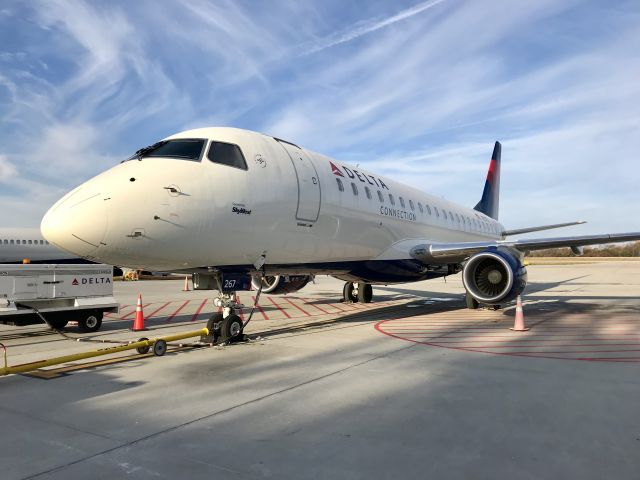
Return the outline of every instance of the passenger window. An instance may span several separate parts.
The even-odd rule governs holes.
[[[31,245],[32,244],[32,240],[28,240],[28,244]]]
[[[12,238],[10,241],[10,245],[14,245],[14,241]]]
[[[8,240],[5,239],[3,243],[6,245],[8,244]]]
[[[247,165],[243,155],[239,147],[233,144],[212,141],[207,154],[207,158],[212,162],[225,165],[244,170],[247,170]]]
[[[42,240],[40,240],[39,243],[40,245],[44,245],[44,241]]]
[[[48,246],[49,244],[49,242],[45,240],[45,242]]]
[[[448,220],[447,212],[443,209],[442,211],[444,219],[447,220]]]
[[[405,208],[405,203],[403,197],[399,197],[399,201],[402,208]]]
[[[382,192],[378,190],[377,192],[379,200],[382,203],[384,203],[384,198]]]
[[[22,244],[25,245],[27,244],[26,240],[22,240]]]
[[[351,182],[351,184],[352,190],[354,195],[357,196],[358,194],[358,190],[356,185],[354,184],[356,183]]]
[[[392,206],[395,206],[395,200],[392,194],[389,194],[389,196],[390,202]]]
[[[456,213],[455,216],[458,224],[459,223],[461,222],[459,215]]]
[[[409,202],[410,208],[412,211],[415,210],[414,205],[411,199],[409,199]]]
[[[421,203],[419,202],[418,201],[418,206],[420,213],[424,213],[423,207]]]
[[[437,207],[434,206],[434,210],[437,217],[439,217],[440,216],[439,211],[437,208]]]
[[[371,191],[370,190],[368,186],[365,186],[365,192],[368,199],[372,199]]]
[[[429,205],[428,204],[424,205],[426,206],[427,211],[429,215],[432,215],[431,209]]]
[[[342,192],[344,191],[344,187],[342,182],[340,178],[336,178],[337,184],[340,192]]]

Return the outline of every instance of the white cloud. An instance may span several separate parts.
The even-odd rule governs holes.
[[[9,160],[6,155],[0,155],[0,182],[4,183],[7,182],[16,176],[17,170],[13,164]]]

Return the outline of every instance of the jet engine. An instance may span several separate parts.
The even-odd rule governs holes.
[[[307,284],[310,279],[310,275],[277,275],[273,276],[265,276],[262,280],[258,277],[252,277],[252,285],[255,290],[259,289],[262,282],[262,292],[272,294],[284,294],[294,292],[300,290]]]
[[[463,284],[469,294],[480,303],[495,305],[510,301],[522,292],[526,285],[527,279],[526,269],[520,260],[519,255],[508,250],[496,250],[492,249],[475,254],[466,262],[463,271]]]

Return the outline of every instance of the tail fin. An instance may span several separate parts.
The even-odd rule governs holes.
[[[494,148],[487,175],[482,197],[474,209],[494,219],[498,220],[499,206],[500,172],[501,150],[501,143],[496,141]]]

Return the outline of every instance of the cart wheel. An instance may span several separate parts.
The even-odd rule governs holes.
[[[165,340],[159,339],[154,343],[153,348],[153,352],[155,356],[162,356],[166,353],[167,349],[167,344]]]
[[[78,320],[78,326],[79,330],[86,333],[90,332],[94,332],[100,329],[102,322],[103,312],[99,311],[90,311],[83,314],[84,316]]]
[[[148,353],[149,352],[151,347],[148,345],[143,345],[145,346],[140,346],[136,348],[136,350],[139,354],[143,355]],[[144,337],[141,338],[136,341],[140,342],[144,341],[148,341],[148,338]]]

